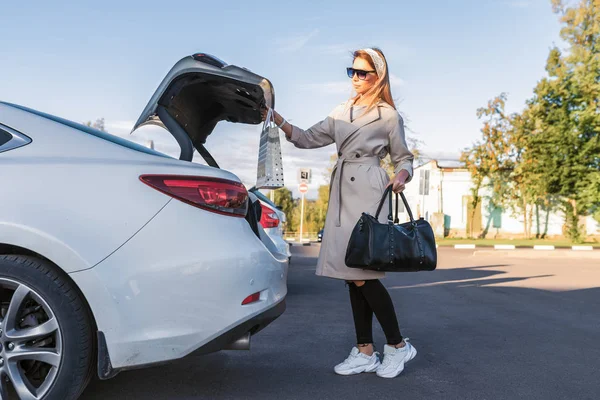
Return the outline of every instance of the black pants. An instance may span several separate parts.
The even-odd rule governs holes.
[[[388,292],[379,280],[367,280],[364,285],[359,287],[351,281],[347,282],[349,287],[350,297],[356,332],[357,344],[368,344],[373,343],[372,324],[373,313],[381,325],[389,345],[396,345],[402,342],[403,338],[401,334],[392,300]]]

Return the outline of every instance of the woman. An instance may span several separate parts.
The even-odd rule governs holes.
[[[413,156],[407,147],[402,119],[396,110],[391,94],[387,62],[381,50],[368,48],[354,52],[353,67],[346,69],[357,95],[335,108],[326,119],[305,130],[289,124],[281,115],[273,111],[275,122],[284,132],[287,140],[302,149],[318,148],[335,143],[338,151],[338,159],[332,173],[329,204],[316,275],[345,280],[349,287],[350,297],[356,331],[357,343],[346,360],[334,367],[335,372],[341,375],[350,375],[365,372],[376,372],[379,377],[392,378],[398,376],[404,368],[405,363],[415,357],[417,350],[401,335],[392,300],[379,279],[384,277],[384,273],[380,272],[348,268],[345,264],[345,253],[351,233],[362,212],[367,212],[374,215],[385,188],[391,184],[395,193],[403,191],[406,183],[412,179]],[[383,363],[379,361],[378,353],[374,351],[372,333],[372,320],[374,312],[386,335]],[[389,153],[395,168],[391,181],[384,169],[380,167],[380,161]],[[386,217],[382,214],[380,218],[384,223]]]

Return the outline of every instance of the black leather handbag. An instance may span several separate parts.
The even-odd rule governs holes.
[[[392,187],[390,184],[385,190],[375,216],[363,212],[351,235],[346,252],[345,260],[347,267],[368,270],[391,272],[410,272],[435,270],[437,263],[437,252],[433,230],[429,223],[422,218],[414,220],[412,213],[403,193],[400,194],[403,202],[410,218],[410,222],[398,224],[398,194],[396,194],[396,212],[395,219],[392,219]],[[387,224],[377,221],[387,195],[389,199],[389,211]]]

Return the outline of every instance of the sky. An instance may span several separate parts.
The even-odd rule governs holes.
[[[142,143],[152,139],[157,150],[176,156],[178,146],[169,133],[154,127],[142,128],[130,135],[131,128],[164,76],[179,59],[197,52],[205,52],[269,78],[276,89],[276,110],[292,123],[305,129],[325,118],[332,109],[350,96],[352,90],[344,68],[352,64],[351,50],[374,46],[381,48],[387,57],[392,81],[392,93],[408,127],[407,134],[422,142],[421,150],[431,158],[453,159],[480,137],[481,124],[475,110],[503,91],[508,94],[508,111],[521,111],[537,81],[545,75],[544,67],[550,48],[560,42],[558,16],[552,13],[551,0],[432,0],[428,1],[380,0],[376,2],[325,0],[317,3],[269,1],[204,1],[106,0],[99,2],[31,0],[27,2],[0,1],[0,100],[15,103],[79,122],[104,118],[108,132]],[[248,186],[255,184],[260,126],[221,122],[209,138],[206,146],[222,168],[232,171]],[[314,176],[307,197],[315,197],[335,146],[303,151],[282,140],[284,183],[297,194],[297,168],[311,168]]]

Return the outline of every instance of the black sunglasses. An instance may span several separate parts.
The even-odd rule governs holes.
[[[353,78],[353,77],[355,73],[360,80],[365,80],[367,76],[368,73],[376,73],[376,71],[370,71],[355,69],[351,67],[347,67],[347,74],[349,78]]]

